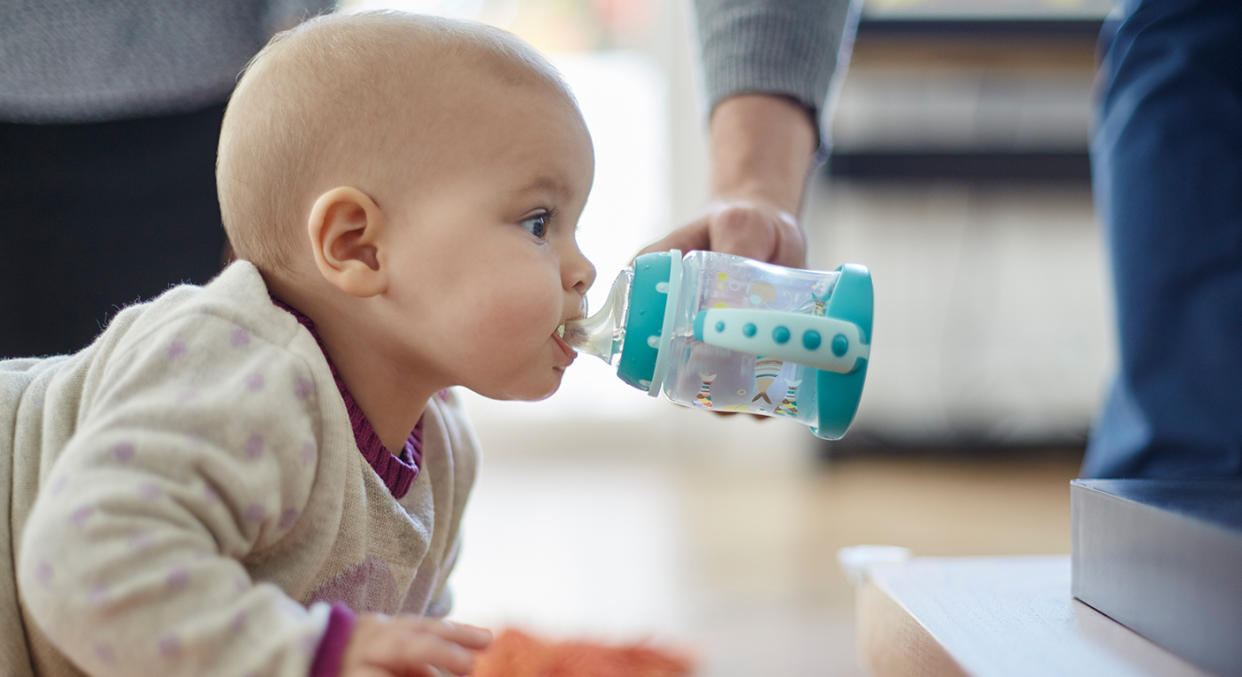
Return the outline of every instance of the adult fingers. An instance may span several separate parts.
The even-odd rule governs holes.
[[[778,238],[777,229],[778,216],[756,206],[742,203],[724,205],[709,215],[708,225],[710,248],[714,251],[742,256],[763,261],[772,261],[777,251]]]
[[[649,245],[639,252],[636,256],[649,253],[666,251],[670,249],[677,249],[683,252],[710,249],[710,242],[708,230],[708,217],[701,217],[675,230],[663,238]]]
[[[804,233],[800,225],[791,219],[781,218],[777,225],[777,243],[776,250],[771,262],[780,265],[796,268],[806,268],[806,242]]]
[[[793,215],[773,207],[756,202],[733,201],[718,203],[706,214],[644,248],[638,255],[671,249],[678,249],[684,252],[695,250],[707,250],[737,255],[790,267],[801,268],[806,266],[806,252],[805,237],[799,224]]]

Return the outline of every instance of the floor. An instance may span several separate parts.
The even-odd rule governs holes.
[[[625,452],[624,431],[573,430],[569,424],[538,433],[505,423],[481,424],[479,434],[488,452],[465,527],[465,549],[455,579],[456,619],[494,627],[517,626],[551,639],[588,638],[614,642],[647,641],[693,654],[704,677],[861,674],[855,660],[852,588],[836,560],[839,548],[861,544],[900,545],[919,555],[1068,553],[1070,547],[1068,481],[1077,473],[1078,455],[1072,450],[1030,450],[1021,454],[922,455],[875,452],[825,460],[814,451],[814,440],[795,425],[698,417],[722,436],[709,442],[714,456],[706,457],[669,431],[679,426],[655,421],[641,435],[650,443]],[[782,449],[759,450],[752,440],[771,437]],[[800,450],[789,454],[789,439],[807,440]],[[585,448],[564,441],[598,440]]]

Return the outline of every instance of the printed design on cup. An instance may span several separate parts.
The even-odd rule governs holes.
[[[797,311],[814,316],[826,316],[826,312],[829,299],[831,295],[828,289],[827,283],[821,281],[815,283],[810,290],[810,298],[798,307]]]
[[[750,284],[748,289],[749,295],[748,299],[751,305],[756,306],[769,306],[775,301],[777,294],[776,288],[767,282],[757,281]]]
[[[716,274],[716,278],[712,286],[714,291],[709,296],[715,301],[713,305],[717,307],[744,307],[748,296],[747,289],[747,284],[743,281],[731,278],[727,273],[721,272]]]
[[[693,401],[693,405],[709,409],[712,409],[711,386],[716,378],[716,374],[705,374],[701,375],[702,383]]]
[[[748,279],[747,271],[741,271],[740,276],[722,272],[715,273],[709,292],[705,296],[702,308],[762,308],[780,310],[790,309],[794,306],[798,295],[771,282],[760,279],[756,280]],[[822,304],[826,309],[826,300]]]
[[[779,375],[783,364],[781,360],[761,356],[757,356],[755,367],[755,384],[758,392],[750,402],[755,403],[761,399],[769,405],[773,404],[767,392]]]
[[[788,381],[786,393],[784,398],[774,411],[774,415],[783,416],[796,417],[798,412],[796,395],[798,387],[801,385],[801,379]]]

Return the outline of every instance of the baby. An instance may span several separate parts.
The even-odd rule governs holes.
[[[575,228],[595,171],[591,141],[573,98],[550,64],[514,36],[483,26],[403,14],[378,13],[317,18],[273,40],[249,65],[232,96],[221,132],[217,179],[224,224],[239,259],[203,288],[183,286],[121,312],[91,346],[72,356],[0,361],[0,485],[12,494],[0,497],[0,661],[5,675],[361,675],[466,673],[491,636],[486,631],[436,620],[449,610],[447,579],[457,555],[460,517],[475,474],[475,443],[447,387],[461,385],[491,398],[540,400],[555,391],[574,354],[555,333],[580,310],[595,273],[576,245]]]

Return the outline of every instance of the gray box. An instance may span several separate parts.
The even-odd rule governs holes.
[[[1157,644],[1207,670],[1224,675],[1242,675],[1242,480],[1075,480],[1071,482],[1072,539],[1072,595]]]

